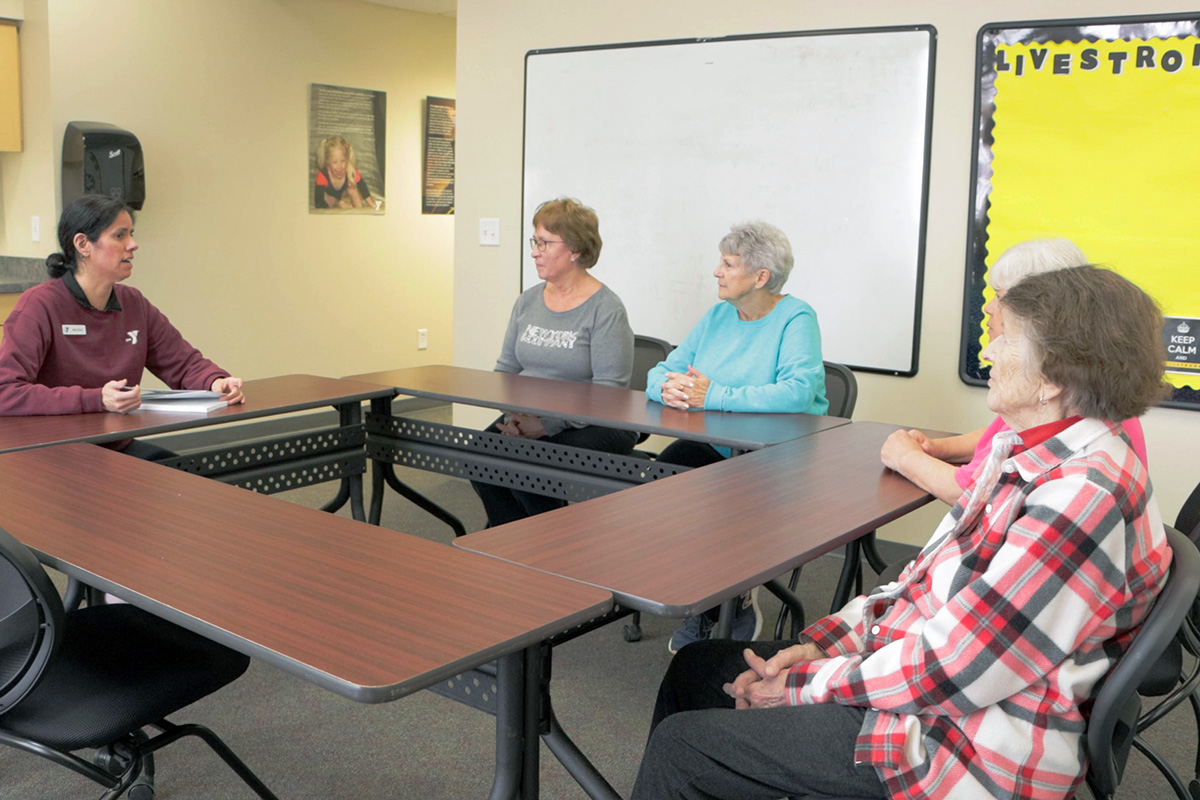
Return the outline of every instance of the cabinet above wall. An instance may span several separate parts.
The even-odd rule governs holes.
[[[18,31],[16,23],[8,20],[0,19],[0,151],[22,151],[21,87]]]

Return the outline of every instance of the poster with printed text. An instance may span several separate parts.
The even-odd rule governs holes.
[[[386,118],[386,92],[314,83],[310,85],[308,169],[308,204],[310,213],[359,214],[384,214]]]
[[[454,215],[455,202],[455,156],[456,100],[449,98],[427,97],[425,107],[424,151],[423,155],[422,214]]]
[[[994,24],[980,30],[971,216],[967,256],[960,375],[967,384],[986,384],[989,366],[980,359],[988,340],[984,307],[993,296],[987,273],[1007,248],[1023,240],[1064,237],[1077,243],[1092,263],[1106,266],[1135,282],[1158,302],[1167,321],[1162,334],[1167,354],[1167,378],[1175,390],[1166,405],[1200,409],[1200,225],[1195,224],[1200,202],[1200,158],[1196,154],[1196,137],[1200,127],[1200,17],[1160,17]]]

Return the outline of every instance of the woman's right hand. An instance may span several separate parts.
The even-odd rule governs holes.
[[[890,434],[881,448],[881,460],[886,467],[903,474],[908,475],[908,467],[907,460],[911,458],[914,453],[928,455],[928,445],[931,440],[918,430],[898,430]]]
[[[687,387],[688,377],[682,373],[669,372],[665,374],[668,379],[661,385],[661,393],[662,403],[667,406],[683,410],[689,410],[689,398]]]
[[[735,700],[735,708],[770,708],[787,704],[787,673],[790,667],[802,661],[818,660],[827,657],[823,649],[814,643],[809,642],[784,648],[768,659],[764,659],[748,648],[743,652],[749,669],[739,675],[734,681],[723,685],[724,692]]]
[[[134,410],[140,406],[140,386],[127,387],[127,378],[106,383],[102,388],[102,404],[106,411],[117,413],[127,413]]]

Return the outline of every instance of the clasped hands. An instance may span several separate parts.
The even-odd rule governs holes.
[[[797,663],[827,658],[825,652],[816,644],[810,642],[787,647],[765,660],[748,647],[743,653],[749,669],[737,676],[732,682],[724,684],[723,690],[735,700],[735,709],[782,707],[787,705],[787,677],[789,669]]]
[[[881,450],[881,460],[886,467],[896,471],[902,472],[903,462],[910,454],[921,453],[938,458],[943,458],[938,451],[938,440],[931,439],[918,429],[894,431],[886,440]]]
[[[497,429],[503,434],[522,438],[537,439],[545,437],[546,433],[540,418],[534,415],[522,413],[509,413],[500,421],[496,423]]]
[[[662,385],[662,401],[664,405],[684,410],[691,408],[703,408],[706,396],[711,384],[710,380],[690,364],[686,373],[666,372],[666,380]]]

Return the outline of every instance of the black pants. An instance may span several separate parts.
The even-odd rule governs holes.
[[[488,520],[488,527],[493,527],[565,506],[567,501],[561,499],[479,482],[472,481],[472,486],[482,501]],[[629,455],[637,441],[637,433],[598,426],[586,426],[581,428],[569,427],[560,433],[538,440],[552,443],[621,455]],[[498,429],[494,422],[484,432],[497,433]]]
[[[747,647],[767,658],[792,642],[734,642],[727,640],[704,640],[685,647],[674,658],[660,687],[649,740],[631,800],[778,800],[783,797],[875,800],[890,797],[872,766],[854,764],[854,743],[864,721],[865,709],[829,704],[768,709],[734,710],[734,702],[721,688],[747,668],[742,653]]]
[[[676,440],[666,447],[657,457],[658,462],[682,465],[695,468],[718,462],[724,460],[724,456],[709,444],[705,443],[683,440]]]

